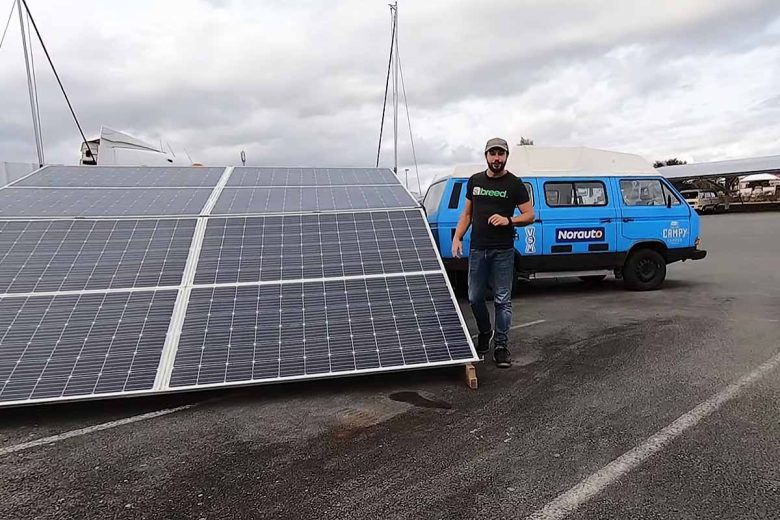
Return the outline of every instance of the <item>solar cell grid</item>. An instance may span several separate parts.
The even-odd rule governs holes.
[[[416,202],[401,185],[386,185],[382,186],[340,186],[273,188],[262,187],[244,188],[224,188],[211,214],[219,215],[285,213],[323,211],[404,208],[418,207]]]
[[[439,270],[440,266],[419,210],[361,213],[334,213],[330,214],[210,219],[202,246],[195,280],[195,284],[229,283],[351,276]]]
[[[49,167],[0,192],[0,405],[151,391],[159,374],[162,391],[205,385],[262,382],[399,369],[471,361],[474,355],[419,206],[388,169],[350,169],[236,168],[232,170],[183,168],[97,168]],[[198,257],[196,272],[184,270]],[[181,335],[167,333],[181,323]],[[195,220],[202,212],[213,216]]]
[[[231,287],[193,289],[171,378],[171,387],[253,381],[271,381],[280,379],[398,368],[473,359],[472,353],[442,274]]]
[[[229,187],[272,186],[280,187],[297,186],[347,186],[393,184],[400,184],[391,170],[384,168],[278,168],[236,167],[228,183]]]
[[[198,215],[212,192],[212,188],[148,189],[37,188],[18,188],[10,187],[0,190],[0,217],[122,217],[145,216],[183,216]]]
[[[225,168],[183,167],[114,167],[92,166],[48,166],[42,170],[14,184],[15,187],[60,187],[85,188],[108,187],[122,188],[141,187],[153,188],[176,187],[211,187],[216,186]]]
[[[180,284],[192,239],[195,219],[170,219],[166,220],[90,220],[0,221],[0,293],[72,291],[176,285]]]
[[[34,399],[54,399],[63,397],[146,390],[152,389],[177,292],[172,290],[72,295],[40,296],[0,299],[0,402]]]

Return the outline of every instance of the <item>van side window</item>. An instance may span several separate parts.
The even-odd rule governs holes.
[[[424,200],[423,203],[427,214],[433,214],[438,210],[439,204],[447,184],[447,181],[441,181],[433,184],[429,187]]]
[[[665,206],[666,204],[663,187],[661,181],[657,179],[634,179],[630,180],[620,180],[621,191],[624,203],[628,206]],[[672,201],[676,200],[675,196]]]
[[[672,205],[672,206],[676,206],[681,204],[681,202],[675,193],[665,184],[662,185],[663,188],[664,198],[665,202],[667,197],[671,197]]]
[[[456,182],[453,186],[452,192],[449,200],[448,209],[457,209],[460,202],[460,198],[464,184],[467,184],[463,181],[459,181],[461,182]]]
[[[606,189],[604,183],[597,181],[592,181],[588,182],[553,182],[545,183],[545,198],[548,206],[554,207],[569,206],[603,206],[607,204]]]

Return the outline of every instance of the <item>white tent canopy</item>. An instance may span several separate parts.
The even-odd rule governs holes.
[[[98,164],[102,166],[115,165],[153,166],[164,165],[192,165],[186,156],[175,155],[127,134],[102,126],[97,155]]]
[[[0,162],[0,187],[4,186],[21,178],[22,177],[39,168],[39,164],[29,163],[5,162]]]

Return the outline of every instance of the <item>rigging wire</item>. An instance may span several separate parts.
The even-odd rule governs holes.
[[[10,23],[16,5],[16,1],[12,0],[12,3],[10,12],[3,33],[2,37],[0,39],[0,47],[1,49],[6,36]]]
[[[418,185],[418,194],[421,194],[421,186],[418,165],[414,143],[407,98],[403,73],[400,57],[400,51],[398,47],[398,43],[396,41],[396,58],[399,64],[399,69],[406,112],[409,131],[411,147]]]
[[[395,46],[395,33],[396,29],[395,22],[395,18],[393,15],[391,34],[391,44],[389,57],[384,95],[383,108],[380,127],[379,140],[376,161],[376,168],[379,164],[384,124],[386,111],[387,99],[392,60],[393,60],[393,50]]]
[[[43,41],[34,18],[31,13],[26,0],[21,0],[28,15],[43,50],[55,76],[78,129],[81,135],[86,151],[85,153],[87,157],[92,157],[92,154],[81,126],[76,115],[72,105],[69,99],[48,51]]]

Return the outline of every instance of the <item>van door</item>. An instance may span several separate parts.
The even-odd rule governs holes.
[[[465,191],[468,179],[451,179],[440,203],[440,225],[442,241],[442,252],[449,256],[451,250],[457,224],[465,206]],[[468,229],[462,240],[463,244],[464,257],[468,256],[468,252],[470,247],[470,229]]]
[[[444,249],[451,246],[447,245],[445,235],[445,243],[442,243],[442,232],[446,227],[446,213],[440,211],[440,206],[441,200],[447,186],[447,180],[441,180],[430,185],[422,202],[430,228],[436,243],[442,253],[451,249]]]
[[[536,222],[528,226],[516,228],[515,245],[516,251],[523,257],[539,256],[543,254],[543,235],[542,223]],[[539,214],[540,208],[539,203],[541,199],[539,195],[538,187],[536,179],[522,180],[527,190],[537,218],[540,219]],[[521,212],[516,208],[514,215],[518,216]]]
[[[621,216],[621,250],[628,251],[637,241],[655,241],[665,243],[669,248],[680,247],[689,247],[694,239],[690,225],[690,206],[682,200],[666,182],[659,178],[627,178],[620,178],[617,189],[619,193]],[[671,207],[667,207],[667,197],[671,197]]]
[[[617,210],[614,203],[610,200],[608,187],[604,179],[596,178],[538,178],[545,200],[540,205],[540,217],[542,221],[544,254],[555,256],[616,252],[617,239]],[[567,266],[566,262],[554,261],[555,266],[571,269],[585,269],[585,265],[579,265],[577,258],[573,256],[571,266]],[[585,262],[590,266],[592,262]]]

